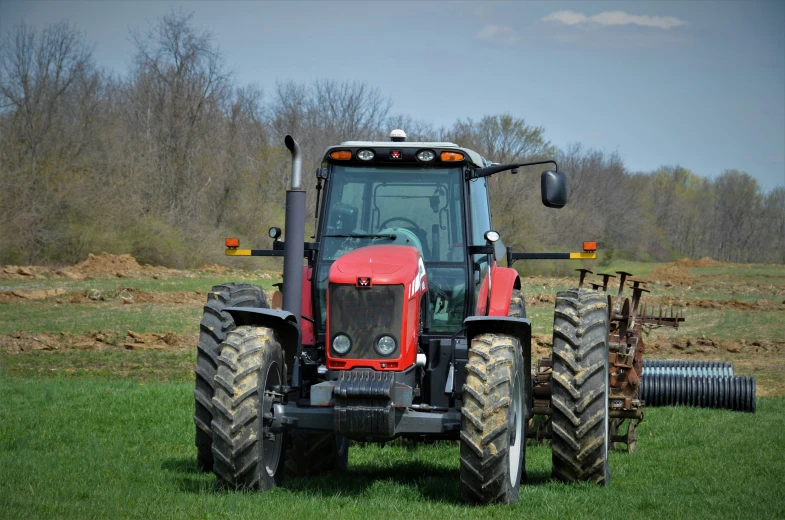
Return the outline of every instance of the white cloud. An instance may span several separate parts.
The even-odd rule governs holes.
[[[489,25],[484,26],[476,35],[476,38],[482,40],[492,40],[501,35],[503,35],[511,32],[513,30],[507,26],[493,25]]]
[[[657,28],[665,30],[680,26],[687,25],[686,21],[670,16],[665,17],[644,15],[635,15],[627,13],[623,11],[608,11],[590,16],[570,10],[561,10],[549,14],[541,19],[546,22],[557,22],[570,25],[596,24],[606,26],[636,25],[640,26]]]

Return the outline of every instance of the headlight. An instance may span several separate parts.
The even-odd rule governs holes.
[[[364,149],[363,150],[359,150],[356,155],[358,159],[362,160],[363,161],[368,161],[372,160],[375,156],[375,154],[372,150]]]
[[[344,355],[348,353],[351,348],[351,340],[347,335],[339,334],[334,337],[332,344],[332,347],[334,352],[340,355]]]
[[[374,346],[376,351],[383,356],[388,356],[394,352],[396,348],[396,341],[392,336],[388,335],[382,335],[377,338]]]
[[[431,161],[435,159],[435,154],[433,151],[429,150],[420,150],[416,155],[416,156],[418,160],[423,162],[427,162]]]

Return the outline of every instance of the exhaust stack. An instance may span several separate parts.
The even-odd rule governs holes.
[[[306,213],[306,193],[302,187],[302,157],[300,145],[288,134],[285,138],[285,144],[292,157],[292,166],[291,187],[286,193],[284,262],[283,277],[283,298],[282,309],[295,315],[298,325],[301,325],[302,313],[302,276],[304,252],[305,219]]]

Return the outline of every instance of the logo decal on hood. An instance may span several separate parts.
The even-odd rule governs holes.
[[[413,297],[420,292],[426,290],[427,286],[427,279],[424,264],[422,257],[420,257],[418,261],[418,271],[415,279],[412,283],[410,287],[410,291],[409,298]]]

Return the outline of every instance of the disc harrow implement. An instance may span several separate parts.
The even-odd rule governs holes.
[[[756,412],[756,378],[735,376],[733,363],[722,361],[668,360],[645,360],[644,328],[669,326],[675,328],[685,321],[683,313],[670,307],[649,308],[642,300],[644,294],[649,292],[646,281],[631,278],[631,273],[620,271],[615,274],[597,273],[603,278],[601,282],[586,281],[586,275],[593,273],[587,269],[578,269],[580,274],[579,289],[588,283],[592,289],[606,294],[608,305],[609,361],[609,385],[608,418],[610,449],[618,449],[624,443],[627,452],[635,452],[637,445],[637,428],[644,417],[644,406],[685,406],[729,409],[735,411]],[[532,371],[533,403],[528,436],[539,441],[551,438],[551,403],[552,357],[539,359]],[[608,288],[612,278],[618,278],[619,286],[614,295]]]

